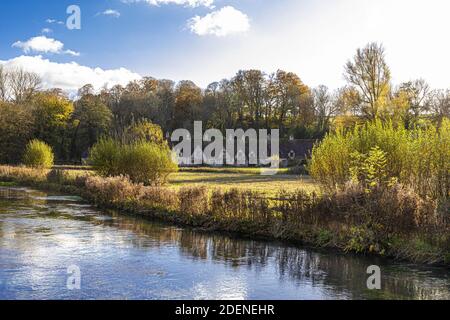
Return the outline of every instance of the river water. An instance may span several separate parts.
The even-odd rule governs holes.
[[[99,210],[84,202],[80,198],[39,192],[25,188],[0,187],[0,299],[358,299],[450,299],[450,270],[396,262],[384,259],[305,249],[274,242],[254,241],[234,238],[225,235],[200,232],[167,225],[141,218]],[[369,276],[366,272],[369,265],[378,265],[381,269],[381,290],[368,290],[366,282]]]

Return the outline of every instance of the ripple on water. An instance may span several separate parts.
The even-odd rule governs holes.
[[[44,193],[22,188],[0,188],[0,299],[244,299],[365,299],[369,298],[424,299],[450,299],[450,276],[448,270],[422,267],[375,258],[314,251],[271,242],[251,241],[231,238],[220,234],[209,234],[170,226],[135,217],[100,211],[85,203],[79,198]],[[382,272],[382,291],[370,292],[366,289],[367,267],[373,264],[380,265]],[[67,269],[69,265],[76,265],[81,269],[82,287],[81,291],[70,291],[66,289]]]

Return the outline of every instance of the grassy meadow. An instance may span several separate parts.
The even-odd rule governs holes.
[[[193,167],[191,168],[181,168],[179,172],[172,174],[169,178],[168,184],[164,187],[176,191],[186,187],[205,187],[210,191],[216,189],[224,191],[235,189],[242,191],[251,191],[260,193],[268,197],[274,197],[282,191],[289,192],[294,192],[298,190],[302,190],[309,193],[313,192],[320,193],[319,185],[309,175],[299,175],[289,174],[288,169],[282,168],[278,169],[278,174],[271,176],[262,176],[259,168],[224,168],[202,167]],[[81,176],[93,174],[91,167],[87,166],[54,166],[55,169],[62,170],[68,175],[77,176]]]
[[[227,191],[233,189],[237,189],[241,191],[249,190],[263,194],[269,197],[275,197],[280,191],[293,192],[300,189],[309,192],[319,192],[319,187],[310,176],[301,176],[288,174],[283,171],[279,174],[271,176],[265,176],[260,174],[257,170],[249,169],[248,171],[242,170],[241,171],[225,170],[215,172],[213,171],[204,171],[186,170],[178,172],[169,178],[169,188],[177,190],[183,187],[189,186],[198,187],[205,187],[208,189],[219,189],[223,191]]]

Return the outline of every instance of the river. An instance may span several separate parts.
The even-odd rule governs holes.
[[[450,299],[450,270],[443,268],[422,266],[378,258],[300,248],[276,242],[245,240],[224,235],[200,232],[168,225],[142,218],[97,209],[77,197],[40,192],[26,188],[0,187],[0,299],[227,299]],[[381,290],[367,290],[367,266],[376,265],[381,268]]]

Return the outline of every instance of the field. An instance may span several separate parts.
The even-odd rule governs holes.
[[[278,174],[271,176],[265,176],[260,174],[260,169],[256,168],[209,168],[203,167],[201,168],[183,168],[177,173],[170,176],[169,181],[168,188],[176,190],[186,187],[197,187],[204,186],[210,189],[230,190],[228,189],[250,190],[260,192],[269,197],[274,197],[282,190],[289,192],[301,189],[311,192],[319,192],[319,185],[309,176],[301,175],[288,174],[287,169],[279,169]],[[74,175],[84,174],[91,171],[89,167],[75,166],[55,166],[55,168],[67,171]]]
[[[276,196],[280,190],[289,191],[294,191],[298,189],[302,189],[310,192],[319,191],[318,185],[308,176],[303,176],[287,174],[279,174],[272,176],[263,176],[257,171],[251,169],[244,171],[237,172],[232,170],[228,171],[222,171],[218,170],[217,172],[211,171],[206,172],[191,170],[181,171],[170,177],[170,188],[177,189],[186,186],[204,186],[208,188],[217,188],[223,190],[235,189],[244,190],[250,190],[263,193],[268,196]]]

